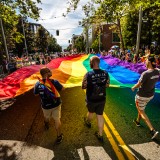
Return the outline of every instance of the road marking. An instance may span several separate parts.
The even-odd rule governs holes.
[[[117,140],[118,141],[120,146],[124,146],[122,148],[129,160],[135,160],[135,156],[134,154],[127,146],[124,142],[122,138],[121,138],[119,134],[109,119],[105,113],[103,113],[104,118],[106,122],[112,131],[112,132],[115,136]],[[114,148],[117,148],[118,147],[117,144],[113,143],[115,142],[109,130],[105,124],[104,126],[104,130],[109,140],[110,139],[111,139],[110,142],[113,148],[115,150]],[[117,149],[116,150],[115,152],[119,159],[120,158],[121,160],[121,157],[118,156],[120,156]],[[106,132],[105,130],[106,128]]]
[[[103,147],[97,146],[99,147],[95,146],[86,146],[85,148],[88,154],[90,160],[111,160],[110,156],[107,154]]]
[[[81,160],[85,160],[83,150],[83,148],[79,148],[81,149],[77,149],[80,159]]]
[[[108,128],[104,123],[104,131],[110,143],[111,144],[114,151],[117,156],[117,158],[121,160],[125,160],[125,159],[118,146],[115,141]]]
[[[122,160],[126,160],[125,159],[119,148],[120,145],[127,156],[129,160],[135,160],[135,156],[136,157],[134,154],[127,146],[124,142],[115,128],[105,113],[104,111],[103,113],[104,119],[110,128],[120,144],[119,143],[119,146],[117,145],[114,139],[107,126],[104,123],[104,131],[106,135],[112,146],[113,150],[114,150],[116,155],[117,155],[118,159]],[[86,93],[86,90],[83,91]]]

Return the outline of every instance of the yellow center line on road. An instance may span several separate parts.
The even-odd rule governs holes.
[[[117,139],[117,140],[127,156],[129,160],[134,160],[136,159],[133,152],[130,150],[124,142],[115,128],[105,113],[104,111],[103,113],[104,119],[110,128]],[[112,146],[113,149],[119,160],[125,160],[125,159],[119,148],[119,147],[115,141],[107,126],[104,123],[104,131],[109,141]],[[86,93],[86,90],[83,91]]]
[[[104,123],[104,131],[110,143],[111,144],[114,151],[117,156],[118,159],[121,160],[125,160],[125,159],[118,146],[115,141],[108,128]]]
[[[130,150],[124,142],[115,128],[105,113],[103,113],[104,118],[106,122],[112,131],[116,138],[119,143],[120,146],[122,146],[122,148],[129,160],[134,160],[136,159],[133,152]],[[120,159],[121,160],[125,158],[123,156],[119,152],[120,151],[111,134],[109,130],[105,124],[104,127],[104,131],[108,138],[119,160]]]

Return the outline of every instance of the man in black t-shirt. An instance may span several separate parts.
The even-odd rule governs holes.
[[[155,89],[155,85],[159,78],[160,73],[158,69],[156,69],[156,62],[154,57],[148,57],[148,58],[146,61],[147,70],[143,72],[140,78],[137,83],[132,87],[132,91],[133,91],[137,88],[138,88],[137,95],[136,93],[135,100],[136,106],[138,111],[138,115],[137,119],[133,120],[134,123],[138,126],[140,126],[140,120],[143,119],[149,128],[152,136],[151,139],[153,139],[157,136],[159,132],[154,129],[148,117],[145,113],[145,108],[148,103],[152,98],[153,100]]]
[[[104,121],[103,114],[106,98],[106,87],[108,87],[110,82],[108,73],[105,71],[100,69],[99,66],[100,61],[99,57],[95,56],[94,56],[90,58],[90,66],[93,70],[86,73],[83,79],[82,85],[82,89],[86,89],[86,101],[88,110],[87,117],[84,117],[85,124],[90,128],[91,126],[91,121],[93,117],[93,115],[95,112],[97,116],[98,128],[98,132],[95,133],[99,141],[103,142],[103,135]]]

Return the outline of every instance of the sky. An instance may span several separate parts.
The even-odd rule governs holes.
[[[40,24],[46,29],[57,39],[57,43],[64,49],[65,48],[69,45],[69,40],[71,40],[73,34],[78,35],[80,35],[83,31],[83,30],[82,26],[79,25],[79,21],[83,21],[82,20],[85,16],[84,12],[82,10],[82,6],[88,2],[88,0],[80,0],[80,1],[76,10],[75,11],[73,10],[68,14],[64,18],[63,13],[66,14],[67,9],[69,5],[67,2],[69,0],[41,0],[42,4],[38,4],[38,7],[42,9],[40,13],[40,17],[38,21],[34,22]],[[56,30],[59,30],[59,36],[56,35]],[[33,20],[29,20],[32,21],[33,23]]]

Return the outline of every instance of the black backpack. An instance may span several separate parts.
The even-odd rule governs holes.
[[[103,72],[101,76],[97,77],[99,76],[96,76],[96,74],[92,75],[94,74],[91,75],[89,79],[90,79],[89,84],[90,82],[90,92],[91,90],[90,94],[89,99],[95,101],[101,100],[105,99],[106,95],[106,86],[107,78],[106,78],[107,76],[105,72]]]
[[[93,90],[92,88],[91,98],[95,100],[99,100],[105,97],[106,95],[106,86],[102,80],[100,79],[98,79],[94,85],[93,83]]]

